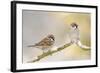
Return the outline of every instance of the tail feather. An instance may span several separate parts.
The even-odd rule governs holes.
[[[35,45],[29,45],[26,47],[35,47]]]

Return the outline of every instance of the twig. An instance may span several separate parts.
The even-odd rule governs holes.
[[[32,61],[27,62],[30,63],[38,61],[45,57],[46,57],[55,53],[62,50],[67,47],[71,45],[73,43],[69,43],[67,44],[66,44],[58,48],[56,49],[58,50],[50,51],[49,51],[38,56],[36,57],[38,58]]]
[[[75,44],[83,50],[86,51],[91,50],[89,46],[84,45],[79,41]]]
[[[43,59],[43,58],[53,54],[60,51],[69,46],[74,43],[69,43],[67,44],[66,44],[58,48],[56,49],[58,50],[50,51],[46,52],[36,57],[38,58],[34,60],[27,62],[30,63],[35,62],[40,60]],[[85,47],[80,47],[80,46],[77,42],[77,46],[79,46],[82,50],[87,51],[92,49],[83,48]]]

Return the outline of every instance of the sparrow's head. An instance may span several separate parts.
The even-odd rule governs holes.
[[[71,26],[73,29],[77,29],[78,27],[79,26],[75,23],[72,23]]]
[[[50,34],[49,36],[48,34],[48,38],[52,39],[54,42],[55,38],[54,35]]]

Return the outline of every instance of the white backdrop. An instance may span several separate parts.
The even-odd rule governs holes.
[[[11,73],[10,70],[10,28],[11,30],[10,25],[10,1],[12,0],[1,0],[0,3],[0,73]],[[53,2],[60,3],[75,4],[94,5],[98,5],[100,8],[100,0],[29,0],[32,1],[47,2]],[[100,68],[99,70],[100,67],[96,68],[88,68],[74,69],[60,70],[47,71],[43,71],[33,72],[36,73],[49,73],[53,72],[51,73],[57,73],[55,72],[60,73],[81,73],[79,72],[84,73],[89,73],[93,72],[98,73],[100,72]],[[97,13],[100,13],[100,9],[99,12]],[[97,37],[100,37],[100,33],[99,36]],[[99,52],[100,52],[100,50],[98,50]],[[27,72],[25,73],[30,73],[28,72]],[[100,56],[99,58],[100,61]],[[100,16],[99,14],[98,16]],[[99,38],[98,40],[100,40]],[[98,54],[100,55],[100,53]],[[33,73],[32,71],[31,73]],[[99,30],[100,32],[100,29]]]

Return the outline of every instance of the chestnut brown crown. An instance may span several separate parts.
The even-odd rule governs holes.
[[[78,28],[78,25],[76,23],[72,23],[71,26],[74,27]]]

